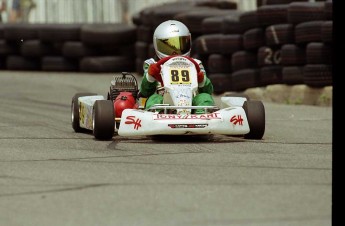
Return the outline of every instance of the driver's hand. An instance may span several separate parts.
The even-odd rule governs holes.
[[[158,81],[162,80],[161,79],[160,71],[161,71],[160,65],[159,67],[156,63],[152,63],[154,64],[149,65],[148,72],[148,74],[154,78]]]
[[[161,59],[156,63],[150,64],[149,68],[148,69],[148,74],[154,78],[158,81],[162,83],[162,79],[160,74],[161,70],[161,65],[165,63],[168,60],[174,56],[169,56]]]
[[[201,71],[200,70],[197,74],[197,79],[198,83],[202,83],[204,80],[204,73]]]

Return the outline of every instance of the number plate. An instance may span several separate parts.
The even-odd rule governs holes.
[[[171,67],[170,72],[170,84],[181,84],[185,85],[187,84],[191,84],[190,73],[189,69],[172,69]]]

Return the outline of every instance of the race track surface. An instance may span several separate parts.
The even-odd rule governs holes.
[[[70,109],[72,96],[78,92],[95,92],[103,95],[107,94],[113,74],[88,74],[0,71],[0,225],[13,226],[21,225],[50,226],[138,225],[143,226],[216,226],[220,225],[249,226],[323,226],[332,225],[332,107],[289,105],[264,102],[266,113],[266,130],[263,140],[246,140],[240,137],[214,136],[212,140],[171,138],[160,140],[153,140],[147,137],[132,138],[116,136],[110,141],[96,141],[91,133],[76,133],[72,130]]]

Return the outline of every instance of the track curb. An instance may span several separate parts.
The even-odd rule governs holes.
[[[313,88],[306,85],[290,85],[277,84],[264,87],[250,88],[245,90],[243,93],[247,95],[251,99],[255,99],[260,100],[266,102],[280,103],[284,104],[299,105],[307,105],[324,106],[331,107],[333,103],[333,86],[328,86],[320,88]],[[232,92],[227,92],[221,95],[225,95]]]

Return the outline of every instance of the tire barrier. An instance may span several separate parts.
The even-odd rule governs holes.
[[[231,57],[231,63],[232,71],[238,71],[243,69],[252,68],[257,68],[258,66],[258,58],[256,54],[250,51],[242,50],[238,51],[236,51]]]
[[[208,73],[212,73],[210,74],[217,73],[230,73],[232,72],[231,63],[231,57],[229,56],[224,55],[220,54],[211,54],[208,58],[207,66],[208,70]]]
[[[135,71],[135,45],[137,38],[137,27],[133,25],[128,25],[117,23],[99,24],[19,24],[2,24],[0,27],[0,68],[8,70],[65,71],[107,72],[126,71]]]
[[[237,4],[231,1],[213,0],[183,2],[179,1],[167,3],[144,9],[132,16],[132,24],[128,25],[117,23],[93,24],[0,24],[0,70],[58,71],[88,72],[93,73],[130,71],[143,74],[143,62],[147,59],[155,56],[152,40],[154,29],[162,22],[169,19],[179,20],[188,26],[192,34],[192,56],[201,60],[205,67],[208,77],[213,81],[215,93],[221,93],[229,91],[242,91],[249,88],[258,87],[264,87],[271,84],[279,84],[294,85],[303,84],[313,87],[322,87],[332,85],[333,43],[333,5],[332,0],[257,0],[257,10],[241,11],[237,9]]]

